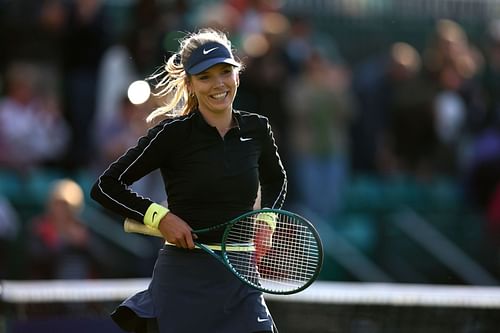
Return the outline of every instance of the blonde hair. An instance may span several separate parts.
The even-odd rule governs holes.
[[[185,63],[195,49],[209,42],[217,42],[232,50],[231,43],[227,36],[223,32],[210,28],[204,28],[195,33],[189,34],[179,41],[180,44],[179,51],[170,56],[166,63],[160,70],[149,77],[148,80],[158,80],[154,85],[156,90],[154,95],[158,97],[166,97],[166,104],[155,109],[146,119],[149,123],[159,116],[176,116],[189,114],[198,108],[198,102],[195,96],[189,93],[188,86],[189,76],[184,69]],[[243,68],[240,62],[237,70]]]

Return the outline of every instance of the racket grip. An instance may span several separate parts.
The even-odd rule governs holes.
[[[161,233],[158,229],[156,229],[148,226],[144,224],[129,218],[126,218],[123,224],[124,230],[125,232],[130,233],[135,233],[164,238],[163,237]]]

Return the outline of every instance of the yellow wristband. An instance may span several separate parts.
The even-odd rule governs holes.
[[[269,226],[273,232],[275,231],[277,222],[277,216],[275,213],[269,212],[262,212],[257,215],[258,220],[260,220],[266,222]]]
[[[162,219],[169,211],[167,208],[155,203],[152,203],[147,210],[143,221],[144,224],[150,227],[157,229],[159,224]]]

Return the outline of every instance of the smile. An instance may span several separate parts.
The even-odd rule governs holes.
[[[224,93],[220,93],[209,96],[214,99],[221,100],[225,98],[228,94],[228,92],[222,92]]]

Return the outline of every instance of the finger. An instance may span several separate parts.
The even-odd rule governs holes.
[[[194,249],[195,247],[194,241],[193,238],[197,237],[196,235],[192,234],[190,234],[190,235],[186,237],[186,243],[188,248],[190,249]]]
[[[180,238],[179,240],[178,238],[177,244],[176,242],[177,247],[184,248],[184,249],[188,248],[187,245],[187,243],[185,239],[184,238]]]

